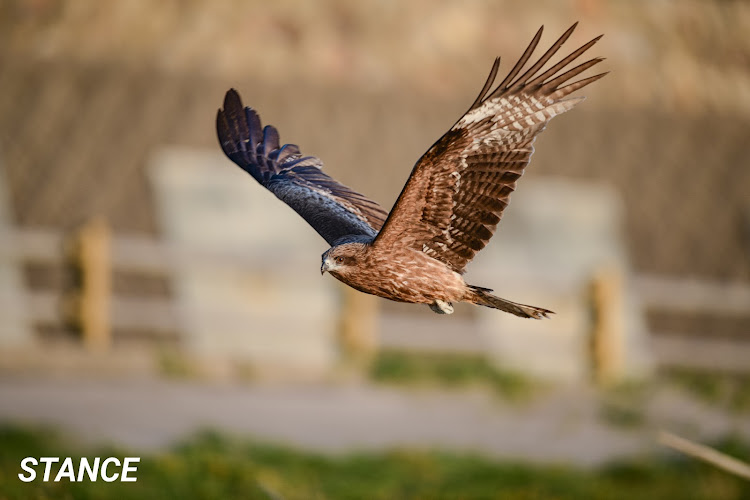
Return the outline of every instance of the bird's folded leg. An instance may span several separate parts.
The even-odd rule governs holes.
[[[452,303],[440,300],[436,300],[436,301],[429,305],[430,309],[434,312],[440,314],[453,314],[454,310]]]

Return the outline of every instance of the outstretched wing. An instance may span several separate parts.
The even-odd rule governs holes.
[[[331,245],[345,236],[361,235],[374,237],[382,226],[387,214],[378,204],[336,181],[321,170],[322,162],[316,157],[303,155],[295,144],[280,145],[278,131],[271,125],[262,128],[259,116],[253,109],[243,106],[239,94],[231,88],[225,96],[223,109],[219,109],[216,124],[219,141],[224,152],[230,159],[297,212]]]
[[[541,28],[512,70],[494,90],[490,92],[498,71],[500,59],[496,59],[488,78],[477,98],[464,116],[419,159],[374,244],[383,246],[406,245],[422,251],[460,273],[471,260],[489,241],[533,152],[533,142],[551,118],[570,109],[585,98],[566,96],[607,74],[600,74],[563,86],[570,79],[603,60],[595,57],[559,75],[560,71],[598,41],[598,36],[543,72],[539,71],[568,38],[576,27],[576,23],[562,35],[542,57],[519,77],[521,71],[539,42],[542,32]]]

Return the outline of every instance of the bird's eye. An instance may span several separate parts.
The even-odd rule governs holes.
[[[339,256],[335,259],[337,263],[342,264],[344,263],[344,258],[343,256]]]

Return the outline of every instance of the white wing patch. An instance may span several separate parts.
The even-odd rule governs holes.
[[[547,122],[555,116],[569,110],[585,98],[579,97],[557,100],[551,98],[539,99],[533,96],[524,96],[515,95],[511,96],[489,99],[480,106],[466,113],[456,124],[453,128],[469,128],[473,125],[485,121],[492,122],[491,131],[502,129],[506,131],[514,130],[522,130],[540,123]]]
[[[486,100],[480,107],[470,111],[455,124],[454,129],[481,129],[480,133],[475,133],[471,145],[467,148],[467,152],[477,152],[493,144],[508,145],[518,142],[518,134],[540,125],[545,126],[547,122],[554,117],[571,109],[585,98],[579,97],[556,100],[549,98],[540,99],[534,96],[513,95]],[[460,172],[455,172],[457,181],[460,181]],[[488,126],[481,125],[484,121]]]

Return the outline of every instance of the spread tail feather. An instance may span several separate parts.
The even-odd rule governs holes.
[[[475,304],[500,310],[525,318],[532,318],[536,319],[549,318],[548,314],[554,314],[554,312],[543,308],[521,304],[506,300],[491,294],[492,290],[480,287],[470,286],[471,293],[469,301]]]

